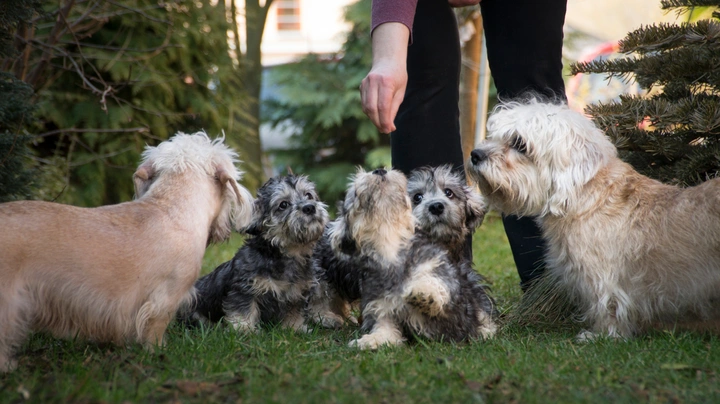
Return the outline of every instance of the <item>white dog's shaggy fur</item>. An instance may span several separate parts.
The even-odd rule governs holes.
[[[17,363],[11,358],[12,349],[22,343],[29,331],[47,331],[58,337],[78,337],[119,344],[136,341],[150,348],[162,344],[165,330],[181,302],[190,297],[192,287],[198,277],[207,242],[227,239],[233,224],[239,228],[246,226],[251,218],[253,198],[248,191],[236,183],[241,174],[235,167],[237,154],[222,143],[222,139],[210,140],[205,133],[180,134],[156,147],[148,147],[143,154],[143,162],[134,175],[137,199],[131,202],[95,208],[84,208],[39,201],[20,201],[0,205],[0,350],[0,371],[12,370]]]
[[[580,334],[579,339],[590,339],[599,334],[615,337],[630,337],[656,321],[675,321],[690,313],[705,316],[713,313],[712,300],[720,296],[720,179],[711,180],[695,187],[684,189],[664,184],[641,175],[617,157],[616,148],[589,119],[563,105],[548,104],[532,100],[524,103],[512,102],[499,106],[488,121],[488,139],[472,152],[467,169],[493,206],[506,214],[536,216],[548,245],[547,262],[550,276],[575,298],[593,331]]]

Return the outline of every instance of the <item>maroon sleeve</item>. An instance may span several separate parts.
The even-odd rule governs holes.
[[[407,26],[410,31],[410,38],[412,38],[412,32],[413,22],[418,0],[372,0],[372,31],[381,24],[389,22],[399,22]]]

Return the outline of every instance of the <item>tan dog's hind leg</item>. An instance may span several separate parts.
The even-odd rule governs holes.
[[[13,348],[20,344],[28,334],[29,327],[25,319],[29,317],[29,309],[30,305],[19,292],[11,293],[12,290],[17,290],[13,287],[0,289],[0,373],[8,372],[14,370],[18,363],[12,358],[13,352]]]

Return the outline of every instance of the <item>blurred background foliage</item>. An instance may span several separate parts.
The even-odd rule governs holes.
[[[269,176],[289,170],[311,176],[322,197],[332,208],[343,195],[350,175],[360,166],[367,169],[390,165],[389,136],[379,134],[361,110],[358,87],[371,65],[370,24],[371,0],[358,0],[344,9],[348,30],[338,53],[310,54],[292,63],[262,69],[260,51],[263,29],[272,0],[246,0],[243,6],[223,0],[58,0],[50,3],[37,0],[1,0],[0,5],[0,200],[29,199],[53,200],[87,207],[130,200],[133,194],[131,177],[146,144],[157,144],[178,131],[206,130],[211,136],[225,134],[230,145],[240,151],[245,185],[253,190]],[[623,96],[614,101],[591,106],[586,110],[617,143],[623,157],[644,173],[664,181],[687,185],[717,176],[720,166],[718,68],[720,33],[716,0],[663,0],[664,9],[679,9],[688,15],[686,24],[646,26],[630,33],[620,45],[627,58],[573,65],[571,72],[598,73],[636,82],[651,93],[647,96]],[[477,88],[478,60],[468,57],[464,49],[463,70],[464,88]],[[481,28],[477,7],[458,10],[461,31]],[[258,130],[261,121],[282,137],[282,142],[262,148]]]
[[[290,168],[293,172],[306,174],[316,183],[321,196],[332,208],[345,191],[349,176],[360,166],[371,168],[391,165],[388,135],[381,135],[362,111],[359,90],[360,83],[370,69],[372,60],[370,37],[370,12],[371,0],[361,0],[345,8],[345,19],[353,26],[345,38],[344,44],[338,53],[327,55],[310,54],[296,62],[275,67],[269,70],[265,84],[268,89],[261,116],[276,129],[281,129],[289,135],[287,147],[269,150],[276,171],[283,172]]]
[[[291,168],[296,173],[308,173],[330,205],[344,193],[348,177],[358,167],[390,166],[389,138],[379,133],[361,111],[358,86],[370,67],[370,0],[362,0],[347,7],[345,16],[351,28],[339,53],[319,55],[311,54],[295,62],[267,69],[264,76],[256,78],[259,55],[249,48],[251,41],[259,46],[262,32],[250,33],[249,23],[241,27],[233,16],[256,14],[261,28],[270,3],[247,2],[241,11],[231,1],[137,0],[126,1],[68,0],[42,4],[36,0],[6,0],[0,6],[0,66],[2,74],[0,112],[0,200],[27,199],[51,200],[83,206],[95,206],[130,200],[133,195],[131,177],[146,144],[155,145],[178,131],[206,130],[212,137],[225,133],[230,144],[241,152],[246,186],[254,190],[269,175]],[[262,119],[271,126],[286,128],[291,134],[286,146],[262,151],[257,136],[260,116],[253,116],[259,86],[269,89],[270,96],[262,105]],[[250,38],[244,46],[237,39]]]
[[[212,136],[220,135],[243,107],[244,96],[228,46],[227,33],[229,25],[223,2],[130,0],[121,2],[109,1],[60,1],[40,5],[35,1],[3,0],[1,16],[16,16],[0,20],[0,48],[5,50],[0,61],[4,86],[15,85],[18,89],[7,92],[17,98],[32,91],[33,115],[30,108],[24,109],[19,120],[6,118],[7,106],[17,104],[4,97],[0,105],[1,130],[5,131],[0,144],[0,162],[11,156],[23,156],[25,173],[32,173],[22,190],[2,187],[3,200],[29,197],[92,206],[130,200],[133,195],[131,178],[145,144],[156,144],[178,131],[191,132],[204,129]],[[3,163],[2,172],[19,172],[18,167],[11,168]],[[10,152],[8,141],[19,151]],[[16,122],[10,128],[7,122]]]

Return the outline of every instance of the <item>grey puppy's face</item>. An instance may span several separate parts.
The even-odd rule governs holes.
[[[254,208],[252,223],[245,229],[246,233],[262,237],[277,246],[282,248],[293,247],[316,242],[322,234],[328,221],[328,215],[325,204],[320,201],[316,192],[314,184],[304,176],[289,175],[272,177],[258,190]]]
[[[484,198],[468,186],[460,174],[452,171],[449,165],[434,168],[426,167],[417,169],[410,173],[408,181],[408,194],[412,202],[413,214],[416,219],[416,225],[436,240],[450,242],[461,241],[468,234],[475,230],[483,221],[486,210],[486,204]]]

